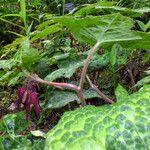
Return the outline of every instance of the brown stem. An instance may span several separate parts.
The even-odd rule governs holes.
[[[29,77],[34,80],[41,83],[54,86],[58,88],[62,89],[66,87],[70,88],[76,91],[78,90],[78,86],[77,86],[73,84],[64,83],[52,82],[47,81],[40,78],[36,75],[34,74],[32,75],[28,74]]]
[[[135,86],[135,82],[134,77],[132,73],[132,70],[127,67],[127,70],[129,74],[131,81],[132,88],[135,93],[137,90]]]
[[[86,104],[86,102],[84,98],[83,93],[80,87],[77,86],[73,84],[64,83],[50,82],[42,79],[37,76],[38,75],[32,74],[34,75],[27,74],[31,79],[44,84],[55,86],[57,88],[58,88],[62,89],[66,87],[71,89],[75,91],[80,99],[82,107],[83,106],[87,105]]]
[[[76,91],[79,98],[80,98],[81,104],[83,106],[87,105],[86,104],[85,98],[84,97],[83,92],[78,86],[78,91]]]
[[[88,74],[86,77],[92,89],[98,93],[102,99],[103,99],[107,102],[112,104],[113,103],[115,102],[110,99],[103,93],[98,89],[96,85],[94,85],[88,76]]]
[[[80,80],[79,88],[80,87],[82,91],[83,89],[83,85],[85,81],[85,78],[88,66],[92,57],[94,53],[100,45],[102,43],[98,42],[91,48],[91,49],[85,62],[82,72]]]

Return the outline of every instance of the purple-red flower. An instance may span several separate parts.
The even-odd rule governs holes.
[[[36,91],[37,87],[38,89],[38,84],[36,82],[32,81],[31,81],[27,84],[28,85],[20,88],[19,87],[18,94],[18,109],[20,109],[22,103],[24,106],[25,111],[26,109],[26,118],[29,119],[30,119],[30,111],[31,107],[30,109],[31,104],[33,104],[34,110],[37,116],[40,114],[40,108],[38,98],[38,93]]]

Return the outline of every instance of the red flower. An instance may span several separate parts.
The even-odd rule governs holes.
[[[25,111],[26,109],[26,118],[29,119],[31,115],[30,114],[30,108],[31,104],[33,104],[34,110],[37,116],[40,114],[40,108],[38,98],[38,93],[36,91],[37,86],[38,88],[38,84],[32,81],[30,81],[26,87],[23,87],[19,88],[18,93],[18,108],[19,110],[22,103],[24,106]]]

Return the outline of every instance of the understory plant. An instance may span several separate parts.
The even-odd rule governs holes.
[[[72,33],[75,39],[79,40],[78,41],[93,45],[93,47],[89,50],[88,55],[84,63],[84,64],[81,75],[79,84],[78,86],[73,84],[52,82],[47,81],[40,78],[36,75],[27,75],[29,76],[34,80],[38,82],[54,86],[61,89],[65,88],[69,88],[75,91],[77,94],[80,100],[82,106],[85,106],[86,104],[83,92],[83,86],[86,78],[89,83],[91,88],[98,93],[100,97],[109,103],[113,103],[112,99],[109,98],[99,90],[97,86],[93,84],[89,77],[88,78],[87,71],[88,67],[95,51],[100,48],[104,48],[104,52],[107,47],[111,47],[114,44],[120,44],[121,46],[130,48],[131,47],[139,48],[148,47],[148,44],[144,44],[142,43],[147,43],[145,40],[146,36],[150,35],[142,32],[137,32],[130,29],[134,26],[134,22],[131,18],[123,16],[120,14],[110,14],[112,15],[94,16],[88,16],[84,18],[78,18],[75,16],[66,16],[54,18],[53,20],[67,27]],[[115,52],[111,59],[114,59],[116,56]],[[49,80],[49,74],[45,79]],[[117,62],[113,62],[114,64]],[[147,40],[149,40],[149,37],[148,38]],[[128,45],[125,44],[128,43]]]
[[[70,149],[88,150],[95,149],[118,149],[148,149],[150,144],[150,130],[149,126],[150,122],[149,118],[150,110],[150,85],[150,72],[148,67],[150,58],[149,52],[150,46],[149,17],[150,8],[145,8],[137,9],[136,2],[132,2],[133,9],[120,7],[125,4],[123,1],[115,2],[101,1],[97,3],[80,6],[65,15],[63,7],[60,14],[48,14],[48,10],[44,11],[45,5],[56,3],[58,4],[62,1],[46,1],[42,4],[42,0],[30,1],[20,0],[15,11],[7,11],[8,15],[0,14],[0,23],[10,24],[11,28],[17,27],[18,31],[7,31],[17,36],[12,43],[4,46],[0,52],[0,86],[4,87],[3,92],[10,86],[15,90],[19,85],[18,92],[18,99],[13,99],[17,105],[18,110],[23,105],[26,112],[19,112],[4,116],[0,121],[0,149],[43,149],[45,144],[45,150]],[[74,111],[70,111],[64,114],[57,126],[56,123],[62,114],[56,114],[57,118],[53,117],[53,110],[67,105],[67,111],[77,107],[73,101],[77,101],[81,107]],[[91,104],[87,99],[96,100],[96,106],[99,100],[105,101],[106,105],[98,107],[92,106],[85,106]],[[126,87],[120,76],[125,78],[130,77],[127,81],[128,93],[122,86],[117,84],[120,82]],[[32,106],[36,116],[41,117],[38,121],[31,116]],[[55,127],[46,134],[39,130],[42,123],[42,130],[46,132],[53,127]],[[74,0],[74,3],[82,3],[85,1]],[[141,70],[136,69],[137,65],[141,65]],[[70,1],[64,0],[63,6]],[[66,111],[65,107],[57,111]],[[145,69],[148,76],[143,73]],[[38,7],[43,11],[39,12]],[[26,77],[27,82],[23,83]],[[55,119],[55,123],[50,123]],[[139,71],[143,72],[142,76]],[[35,9],[35,13],[31,13]],[[42,84],[39,89],[40,82]],[[47,111],[47,115],[43,114]],[[120,74],[123,69],[123,73]]]

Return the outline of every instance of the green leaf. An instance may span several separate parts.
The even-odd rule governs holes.
[[[125,48],[133,48],[131,49],[137,48],[146,49],[150,49],[150,43],[149,45],[150,41],[150,33],[139,32],[135,31],[137,32],[134,31],[134,35],[135,33],[136,35],[141,37],[143,39],[139,39],[131,41],[125,42],[123,41],[119,42],[120,45]]]
[[[131,9],[123,7],[115,6],[112,5],[115,3],[109,2],[97,2],[99,3],[92,4],[86,7],[82,8],[78,11],[73,14],[76,16],[84,16],[84,17],[88,15],[95,15],[100,14],[98,15],[104,14],[108,14],[119,13],[125,16],[134,17],[139,17],[143,15],[144,15],[145,12],[150,12],[147,10],[140,11],[137,9]]]
[[[62,24],[62,25],[67,27],[73,34],[76,39],[83,42],[93,45],[98,41],[101,43],[111,43],[125,41],[133,41],[139,39],[141,39],[141,37],[137,35],[133,32],[130,30],[133,26],[134,23],[133,20],[127,17],[125,17],[119,14],[114,14],[110,15],[96,16],[91,16],[83,18],[69,17],[63,17],[55,18],[54,20]]]
[[[110,62],[113,67],[116,63],[117,53],[117,49],[116,44],[114,44],[111,50],[110,55]]]
[[[50,34],[56,33],[57,32],[61,30],[61,29],[59,24],[56,24],[49,26],[44,29],[41,31],[36,31],[35,34],[34,32],[32,36],[33,36],[31,39],[32,42],[38,39],[42,39],[49,35]]]
[[[27,51],[28,52],[30,48],[30,42],[28,37],[24,37],[22,40],[21,46],[23,50],[23,51]]]
[[[51,73],[45,77],[45,80],[52,81],[58,78],[65,77],[66,78],[70,78],[79,67],[83,66],[84,62],[82,61],[77,61],[79,62],[75,62],[69,63],[67,67],[63,68],[61,68]]]
[[[51,81],[55,81],[54,80],[62,77],[69,78],[75,73],[78,68],[83,67],[88,51],[85,53],[87,54],[83,53],[82,53],[78,55],[78,59],[76,60],[70,60],[68,57],[68,60],[61,62],[60,61],[58,65],[59,69],[56,70],[45,77],[45,80]],[[91,71],[105,67],[108,63],[109,62],[109,58],[107,57],[109,57],[108,53],[106,53],[102,55],[95,54],[93,57],[89,66],[89,71]],[[60,55],[60,57],[53,57],[57,60],[60,59],[61,56],[61,58],[65,55]]]
[[[23,74],[24,73],[20,72],[18,73],[17,74],[17,75],[11,78],[8,83],[8,86],[13,86],[18,83],[19,79],[24,76],[23,75]]]
[[[25,37],[22,43],[21,42],[22,49],[20,50],[22,50],[20,55],[22,56],[22,66],[26,68],[24,69],[29,68],[30,68],[32,64],[33,66],[34,62],[35,64],[36,62],[40,57],[38,50],[34,48],[31,48],[29,39],[27,38],[29,37]]]
[[[21,7],[20,14],[21,18],[23,19],[26,30],[27,30],[27,26],[26,15],[26,1],[24,0],[19,0],[20,2],[20,9]]]
[[[142,86],[146,84],[150,84],[150,75],[146,77],[145,77],[139,81],[137,83],[135,86]]]
[[[116,89],[115,92],[116,97],[117,101],[126,99],[129,95],[125,88],[124,88],[119,84]]]
[[[142,31],[146,32],[145,24],[141,21],[137,20],[137,22]]]
[[[149,27],[150,29],[150,19],[149,21],[145,26],[146,31]]]
[[[9,59],[11,60],[0,60],[0,69],[2,69],[9,68],[9,69],[15,64],[14,59]]]
[[[150,109],[150,85],[147,85],[138,92],[126,97],[124,100],[119,100],[115,103],[111,105],[100,106],[98,107],[92,106],[88,106],[81,108],[79,108],[73,111],[69,111],[65,113],[57,125],[53,129],[48,132],[46,139],[45,150],[49,149],[50,150],[60,149],[77,150],[96,150],[94,149],[103,150],[115,150],[122,149],[120,150],[129,149],[140,149],[144,150],[149,148],[150,142],[150,131],[149,127],[150,121],[149,117]]]
[[[1,77],[0,76],[0,81],[4,80],[10,76],[14,71],[8,71],[8,72]]]
[[[29,123],[26,119],[26,117],[25,112],[18,112],[20,113],[9,114],[5,115],[0,121],[0,133],[5,132],[9,133],[7,134],[12,134],[13,136],[18,133],[24,130],[28,127]]]
[[[45,106],[46,110],[48,108],[58,108],[62,107],[66,105],[70,102],[77,101],[79,104],[80,102],[80,100],[76,94],[77,93],[66,91],[56,91],[53,93],[54,94],[50,96]],[[90,99],[92,98],[99,97],[99,96],[95,91],[89,90],[84,90],[84,95],[85,99]]]
[[[31,149],[42,150],[44,146],[44,139],[39,137],[38,138],[34,138],[31,134],[21,135],[21,132],[26,130],[29,126],[29,122],[26,119],[26,117],[25,112],[20,112],[18,113],[12,114],[8,114],[3,117],[0,121],[0,149],[3,150],[11,150],[9,149],[18,150],[29,150]],[[33,132],[34,134],[34,131]]]

